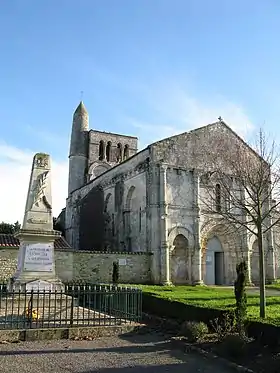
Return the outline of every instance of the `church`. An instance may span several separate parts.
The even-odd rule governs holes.
[[[218,213],[207,214],[203,212],[203,204],[200,197],[204,194],[207,165],[203,151],[204,144],[212,141],[217,135],[226,137],[232,146],[239,142],[245,143],[221,118],[215,123],[152,143],[143,150],[138,151],[138,141],[136,137],[98,131],[89,129],[89,115],[82,101],[74,112],[69,157],[69,174],[68,195],[65,208],[60,216],[64,226],[66,240],[75,250],[111,252],[143,252],[151,254],[151,282],[155,284],[187,284],[232,285],[236,277],[236,264],[244,258],[249,264],[249,276],[252,283],[258,283],[258,250],[255,236],[249,235],[247,231],[229,233],[223,224]],[[267,281],[273,281],[276,277],[277,267],[275,250],[273,246],[273,233],[271,233],[266,246],[266,273]],[[254,151],[247,145],[249,151]]]

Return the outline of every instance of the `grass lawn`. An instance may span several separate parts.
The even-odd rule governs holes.
[[[139,286],[144,293],[152,294],[157,297],[203,307],[219,309],[231,309],[235,307],[235,300],[233,288],[223,288],[203,286],[176,286],[172,287],[158,286],[141,285]],[[267,296],[266,303],[267,304],[266,311],[267,316],[265,322],[277,325],[280,325],[280,291],[279,293],[279,297],[275,296]],[[247,294],[248,312],[248,316],[251,320],[255,320],[259,321],[259,295],[257,294]],[[279,288],[280,290],[280,283]]]
[[[268,289],[279,290],[280,292],[280,280],[277,280],[276,282],[270,285],[266,285],[267,290]]]

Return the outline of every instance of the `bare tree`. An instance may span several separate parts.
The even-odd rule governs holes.
[[[223,132],[212,138],[204,150],[206,162],[206,167],[209,171],[204,176],[204,195],[200,199],[205,213],[212,214],[226,222],[228,226],[239,230],[243,229],[255,236],[258,244],[259,256],[260,313],[260,317],[265,318],[265,292],[264,239],[270,240],[273,227],[280,224],[280,218],[278,209],[280,202],[280,180],[279,157],[274,140],[270,142],[264,132],[260,129],[255,143],[251,148],[240,138],[232,136],[226,136]]]

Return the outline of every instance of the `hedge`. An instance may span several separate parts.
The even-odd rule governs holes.
[[[184,304],[180,302],[160,298],[151,294],[143,293],[143,311],[149,314],[176,320],[177,321],[182,322],[186,320],[202,322],[206,323],[207,325],[211,327],[211,321],[218,318],[219,319],[223,318],[227,315],[233,315],[234,310],[222,310],[210,308],[206,308]],[[259,340],[265,345],[276,345],[280,344],[280,327],[275,325],[254,321],[247,321],[247,331],[249,336]]]

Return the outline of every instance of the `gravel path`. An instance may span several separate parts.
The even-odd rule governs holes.
[[[161,373],[165,372],[180,373],[211,373],[215,372],[224,373],[229,373],[233,371],[226,368],[213,361],[208,360],[198,355],[189,354],[184,354],[181,350],[172,348],[169,341],[161,335],[138,335],[123,337],[101,338],[94,341],[69,341],[23,342],[16,344],[4,344],[0,345],[0,369],[1,373],[89,373],[97,372],[104,373]]]

